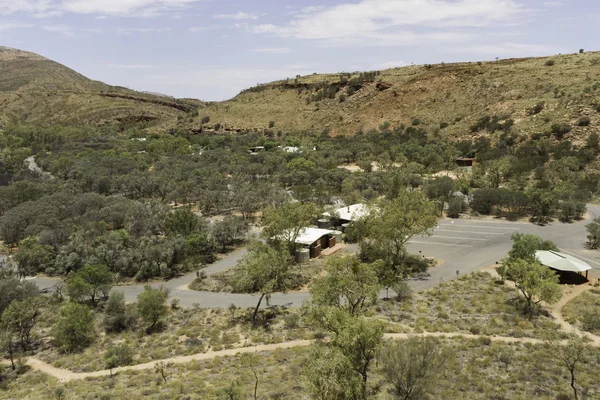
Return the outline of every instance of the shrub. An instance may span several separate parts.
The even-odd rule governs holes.
[[[56,345],[66,352],[79,351],[91,344],[96,337],[96,333],[94,325],[94,318],[92,313],[86,306],[75,303],[67,303],[61,310],[59,320],[55,326],[53,334]]]
[[[551,126],[552,133],[558,138],[561,138],[571,130],[571,126],[569,124],[565,123],[556,123]]]
[[[270,122],[269,120],[269,128],[273,128],[275,125],[275,121],[271,120]]]
[[[544,103],[537,103],[536,105],[526,110],[529,115],[534,115],[539,113],[543,110],[545,106]]]
[[[597,112],[600,112],[600,103],[598,104],[596,104],[595,109]]]
[[[126,366],[131,364],[133,360],[133,352],[129,346],[125,342],[116,346],[109,348],[106,352],[104,357],[106,366],[112,373],[112,369],[121,366]]]
[[[284,317],[284,324],[286,329],[292,329],[296,328],[299,324],[300,319],[300,315],[295,313],[294,314],[290,314]]]
[[[127,317],[127,313],[124,295],[123,292],[117,291],[112,291],[105,306],[103,322],[104,328],[106,332],[120,332],[126,329],[128,324]]]
[[[201,119],[201,123],[204,124],[208,123],[209,121],[210,123],[210,117],[208,116],[203,116]]]
[[[449,204],[447,213],[448,217],[453,218],[458,218],[460,217],[460,213],[464,212],[466,207],[466,203],[462,197],[454,197],[450,202]]]
[[[443,123],[440,123],[440,129],[444,129],[448,127],[449,125],[449,124],[445,122],[441,122]]]
[[[555,64],[555,60],[547,60],[544,65],[547,66],[554,66]]]
[[[413,126],[417,126],[421,124],[421,120],[417,118],[415,118],[414,120],[413,118],[412,124]]]
[[[590,118],[585,116],[578,119],[580,120],[577,121],[577,125],[582,127],[587,126],[589,126],[591,122]]]
[[[146,323],[150,324],[148,329],[152,330],[163,316],[167,314],[166,300],[168,296],[168,292],[162,288],[157,289],[150,286],[145,286],[144,291],[139,294],[137,298],[138,302],[138,309],[141,316]]]

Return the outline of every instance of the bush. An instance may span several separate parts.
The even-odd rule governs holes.
[[[96,336],[93,313],[85,306],[75,303],[67,303],[61,310],[59,320],[55,326],[53,334],[56,345],[64,351],[67,352],[79,351],[91,344],[94,340]]]
[[[201,122],[202,124],[206,124],[206,123],[210,122],[210,117],[208,116],[204,116],[203,118],[202,116]]]
[[[577,121],[577,125],[582,127],[589,126],[591,122],[590,118],[585,116],[578,119],[580,120]]]
[[[284,324],[286,329],[293,329],[297,327],[298,327],[300,320],[300,315],[295,313],[294,314],[290,314],[284,317]]]
[[[417,126],[421,124],[421,120],[417,118],[415,119],[413,119],[412,124],[413,126]]]
[[[448,217],[453,218],[458,218],[460,217],[460,213],[464,212],[466,208],[466,204],[463,198],[461,197],[455,197],[450,201],[447,212]]]
[[[527,109],[527,113],[530,115],[534,115],[539,113],[543,110],[545,106],[544,103],[537,103],[536,105],[531,108]]]
[[[544,65],[547,66],[554,66],[555,64],[555,60],[547,60]]]
[[[157,324],[163,316],[167,315],[167,310],[166,301],[168,296],[168,292],[162,288],[157,289],[150,286],[145,286],[143,292],[139,294],[137,298],[138,302],[138,309],[141,316],[146,323],[150,324],[147,330],[152,330]]]
[[[128,321],[125,300],[123,292],[117,291],[112,291],[105,306],[103,322],[104,328],[106,332],[120,332],[126,330],[128,326]]]
[[[269,128],[273,128],[275,125],[275,121],[271,120],[270,122],[269,120]]]
[[[116,346],[109,348],[106,352],[104,357],[105,359],[106,368],[111,370],[117,367],[130,365],[133,361],[133,352],[129,346],[125,342]]]
[[[552,133],[558,138],[561,138],[571,130],[571,126],[569,124],[565,123],[556,123],[551,126]]]
[[[441,122],[443,123],[440,123],[440,129],[444,129],[448,127],[449,125],[449,124],[445,122]]]

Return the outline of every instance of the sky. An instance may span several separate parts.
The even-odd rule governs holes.
[[[244,89],[257,84],[299,75],[383,69],[413,64],[489,60],[500,58],[550,55],[598,49],[600,0],[258,0],[248,1],[212,0],[0,0],[0,45],[35,52],[65,65],[93,79],[138,90],[213,101],[231,98]]]

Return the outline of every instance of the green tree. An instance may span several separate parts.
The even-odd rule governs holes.
[[[439,203],[440,215],[442,215],[445,205],[450,202],[456,187],[454,180],[452,178],[445,176],[441,176],[429,181],[425,186],[425,192],[428,198],[433,201],[437,201]]]
[[[232,285],[235,292],[244,293],[259,293],[260,297],[253,313],[253,321],[255,321],[261,304],[265,297],[268,301],[272,293],[277,292],[286,292],[289,286],[291,277],[291,269],[292,261],[287,251],[277,247],[272,247],[258,241],[250,244],[248,253],[234,270]]]
[[[340,349],[324,344],[317,343],[310,346],[307,355],[303,364],[303,375],[308,384],[309,391],[312,399],[325,400],[357,400],[361,398],[361,379],[353,370],[349,359],[344,355]]]
[[[356,223],[354,230],[360,238],[361,251],[368,249],[376,255],[374,259],[380,258],[391,271],[394,276],[407,277],[411,272],[406,267],[406,253],[405,244],[415,235],[431,234],[433,227],[437,224],[436,207],[432,202],[427,200],[421,192],[401,191],[396,198],[388,201],[383,200],[370,207],[368,214]]]
[[[590,223],[586,225],[586,229],[588,232],[587,238],[589,249],[598,249],[600,246],[600,217],[597,217]]]
[[[381,349],[378,359],[385,380],[392,385],[392,393],[395,398],[405,400],[416,400],[426,398],[451,357],[451,351],[436,338],[428,337],[414,337],[404,341],[390,341]]]
[[[107,297],[113,283],[114,277],[106,265],[88,265],[71,274],[66,282],[66,292],[69,297],[75,301],[82,302],[85,298],[89,297],[94,306],[101,296]]]
[[[62,350],[66,352],[72,352],[79,351],[86,347],[93,342],[96,336],[93,314],[86,306],[71,302],[62,307],[59,318],[53,329],[53,334],[56,345]]]
[[[103,325],[106,332],[121,332],[133,326],[137,317],[132,310],[128,310],[125,301],[124,293],[120,291],[111,291],[104,308]]]
[[[264,212],[262,236],[268,241],[279,240],[285,243],[291,255],[294,255],[297,247],[296,240],[303,229],[313,224],[322,211],[315,204],[309,203],[303,204],[295,201],[295,203],[287,203],[279,207],[267,208]]]
[[[16,366],[14,361],[16,349],[14,342],[14,334],[13,330],[0,321],[0,351],[8,356],[11,363],[12,370],[16,370]]]
[[[532,234],[514,233],[510,236],[513,242],[513,246],[509,252],[509,256],[505,264],[509,264],[514,261],[519,259],[526,260],[530,262],[536,262],[536,257],[535,252],[539,250],[545,250],[560,251],[553,242]]]
[[[27,281],[21,281],[17,279],[10,278],[8,279],[0,279],[0,316],[8,306],[14,301],[23,301],[29,298],[39,296],[40,293],[38,287],[33,282]]]
[[[363,312],[366,307],[377,300],[381,289],[374,265],[370,264],[361,263],[359,259],[353,255],[329,258],[326,263],[326,275],[315,280],[310,289],[313,303],[318,306],[329,306],[338,308],[346,311],[352,315],[357,315]]]
[[[559,277],[554,271],[536,261],[532,261],[525,259],[516,259],[509,262],[506,266],[506,277],[514,282],[517,288],[523,295],[526,301],[526,310],[531,317],[536,306],[542,301],[549,303],[553,303],[560,299],[562,292],[559,282]]]
[[[367,400],[367,389],[369,369],[371,364],[375,357],[381,344],[383,336],[384,324],[380,321],[369,320],[363,317],[354,318],[347,315],[339,320],[341,323],[332,331],[331,342],[332,346],[337,347],[347,357],[354,372],[360,376],[361,380],[361,391],[363,400]]]
[[[188,236],[201,228],[202,224],[200,218],[189,208],[183,207],[174,210],[164,216],[163,223],[163,228],[166,233],[171,234],[179,234],[184,236]]]
[[[558,343],[552,340],[549,343],[562,365],[568,370],[570,377],[570,385],[573,391],[575,400],[579,400],[579,392],[582,388],[577,382],[576,376],[577,372],[581,370],[581,364],[585,363],[586,355],[590,350],[581,337],[573,337],[568,340],[566,344]]]
[[[253,396],[254,400],[258,399],[257,395],[259,382],[259,371],[260,361],[261,361],[259,356],[255,354],[246,353],[241,356],[240,361],[243,368],[252,372],[254,379],[254,383]]]
[[[168,297],[168,292],[163,288],[153,288],[147,285],[141,293],[137,296],[138,308],[140,315],[145,322],[151,325],[147,328],[150,332],[154,328],[161,318],[165,316],[168,312],[166,301]]]
[[[42,301],[40,297],[32,297],[21,301],[13,301],[3,313],[0,319],[0,323],[5,325],[10,330],[16,334],[20,342],[23,352],[27,351],[31,344],[31,332],[40,314],[40,309]]]
[[[19,274],[22,277],[30,275],[35,275],[46,270],[46,268],[51,268],[55,257],[54,249],[50,246],[40,244],[36,237],[29,237],[22,240],[19,244],[19,251],[14,255],[14,259],[17,265]]]

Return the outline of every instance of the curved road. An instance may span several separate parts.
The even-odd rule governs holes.
[[[429,289],[443,281],[451,280],[460,275],[484,268],[497,262],[504,258],[511,247],[510,235],[515,232],[535,234],[555,242],[562,251],[587,261],[593,268],[596,276],[600,275],[600,252],[585,249],[586,235],[585,225],[592,219],[600,215],[600,207],[588,204],[588,219],[570,224],[564,224],[556,221],[546,226],[539,226],[528,223],[499,221],[486,219],[441,220],[432,237],[416,237],[406,246],[410,252],[442,260],[442,264],[429,270],[429,276],[409,281],[410,286],[415,292]],[[187,290],[187,285],[196,278],[195,272],[168,281],[151,285],[157,287],[162,285],[170,289],[170,298],[179,298],[181,306],[186,307],[200,306],[210,308],[223,308],[233,305],[240,307],[254,307],[258,300],[258,296],[245,294],[219,293]],[[303,301],[309,297],[308,293],[303,292],[273,293],[269,305],[301,306]],[[242,248],[204,269],[208,275],[234,267],[248,251]],[[138,285],[114,287],[124,293],[127,301],[133,302],[145,285]],[[51,288],[56,281],[44,278],[32,278],[42,288]],[[348,245],[344,251],[349,253],[357,251],[356,245]]]

